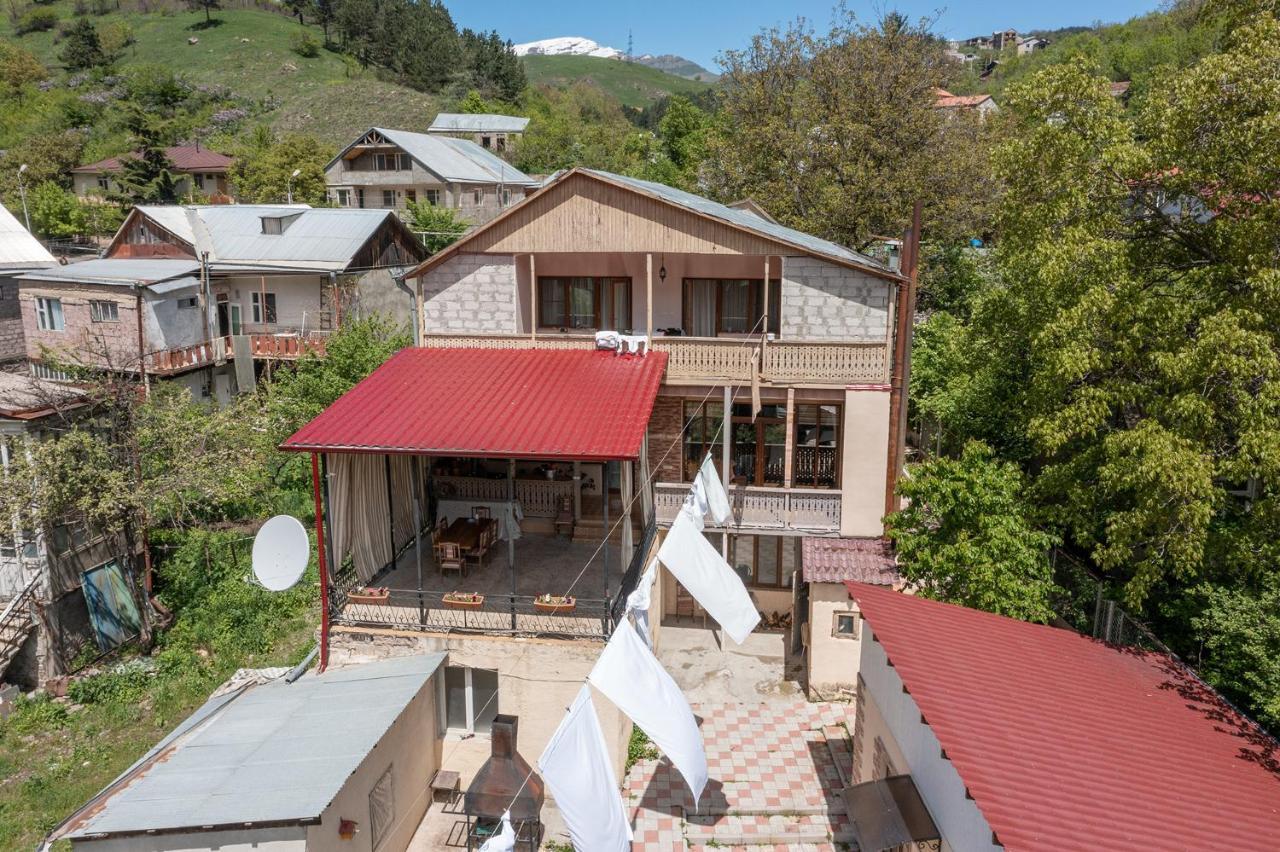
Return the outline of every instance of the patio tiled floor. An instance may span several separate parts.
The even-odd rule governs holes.
[[[638,761],[625,780],[624,799],[634,815],[635,837],[634,852],[681,852],[705,848],[802,852],[827,852],[854,848],[840,793],[842,785],[823,727],[853,727],[853,707],[839,704],[812,704],[800,700],[757,704],[695,704],[707,753],[710,779],[697,814],[684,812],[691,804],[684,781],[665,760]]]

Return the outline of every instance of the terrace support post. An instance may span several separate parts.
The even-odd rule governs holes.
[[[653,327],[653,274],[652,253],[646,253],[646,335],[647,339],[646,346],[646,354],[652,349]]]
[[[623,567],[630,564],[634,549],[631,506],[633,490],[633,463],[628,460],[619,461],[620,469],[620,495],[622,507],[622,515],[620,519],[622,524],[621,539],[621,556],[620,563]]]
[[[764,368],[764,357],[766,350],[768,338],[769,318],[769,297],[770,275],[770,258],[767,254],[764,259],[764,274],[762,286],[762,317],[761,340],[761,360],[760,369]]]
[[[510,576],[511,588],[510,610],[511,616],[511,628],[514,633],[517,629],[517,611],[516,607],[517,579],[514,561],[514,554],[515,550],[514,537],[509,537],[507,541],[507,558]],[[515,501],[515,471],[516,463],[514,459],[509,459],[507,469],[507,497],[510,504],[514,507]]]
[[[575,523],[580,521],[582,516],[582,504],[581,500],[582,478],[581,462],[575,459],[572,464],[573,466],[573,518]]]
[[[602,545],[604,592],[604,607],[602,623],[604,635],[607,639],[611,632],[610,580],[609,575],[609,558],[608,547],[610,535],[610,498],[609,487],[610,461],[605,461],[602,466],[603,474],[603,540]]]
[[[791,489],[793,482],[794,455],[795,449],[795,387],[788,387],[787,392],[785,420],[784,469],[784,488]]]
[[[394,522],[394,507],[392,493],[392,486],[390,454],[384,454],[384,465],[387,501],[390,550],[389,563],[393,568],[396,560],[396,544]]]
[[[722,458],[722,483],[727,495],[730,494],[731,472],[732,410],[732,395],[730,385],[725,385],[723,389]],[[728,535],[727,531],[722,534],[722,556],[728,559]]]
[[[321,614],[319,660],[319,671],[323,672],[327,668],[328,662],[330,615],[328,601],[328,590],[329,582],[326,558],[324,529],[325,515],[321,494],[319,458],[317,453],[312,452],[311,457],[311,470],[316,521],[317,559],[320,588]]]
[[[884,516],[897,510],[900,504],[896,488],[904,466],[907,424],[907,399],[911,366],[911,344],[914,328],[922,207],[918,200],[913,209],[911,224],[906,233],[903,247],[901,271],[903,278],[898,287],[896,326],[890,387],[889,440],[885,489]]]
[[[530,294],[530,327],[531,339],[536,341],[537,317],[537,287],[536,264],[534,254],[530,253],[529,258]]]

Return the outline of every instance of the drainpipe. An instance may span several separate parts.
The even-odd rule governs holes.
[[[138,359],[139,370],[144,386],[144,393],[149,396],[149,379],[146,368],[146,351],[143,315],[143,299],[141,285],[134,284],[137,331]]]
[[[414,346],[419,347],[423,346],[422,337],[422,327],[418,289],[416,285],[412,287],[406,284],[406,275],[393,275],[393,281],[396,287],[407,293],[410,297],[413,305],[412,316],[412,322]]]
[[[208,266],[208,251],[200,252],[201,291],[204,301],[205,316],[204,331],[204,342],[209,344],[214,336],[214,324],[216,320],[216,308],[212,297]]]
[[[921,201],[914,204],[911,223],[903,239],[901,273],[903,277],[898,286],[895,336],[890,388],[889,435],[885,492],[884,515],[897,510],[899,504],[896,487],[904,466],[909,382],[911,359],[911,339],[913,335],[922,209]]]

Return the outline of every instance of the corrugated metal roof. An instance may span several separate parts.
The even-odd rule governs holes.
[[[614,460],[637,458],[666,363],[666,353],[654,352],[644,356],[622,356],[599,350],[524,350],[412,348],[399,352],[282,444],[284,450],[372,451],[499,458]]]
[[[402,149],[427,169],[448,181],[487,184],[499,183],[532,186],[538,183],[510,164],[471,141],[443,136],[381,128],[372,128]]]
[[[1272,849],[1280,835],[1280,773],[1276,761],[1279,745],[1171,657],[1130,648],[1116,648],[1068,630],[1033,624],[852,582],[847,588],[1001,845],[1011,850]]]
[[[803,579],[808,582],[838,582],[852,581],[893,586],[901,582],[901,576],[888,542],[877,538],[831,538],[805,537],[802,542],[802,565]]]
[[[83,283],[132,287],[138,284],[145,285],[198,274],[200,267],[196,261],[179,259],[109,258],[99,258],[61,266],[57,266],[27,273],[19,277],[24,281],[39,282],[43,281]]]
[[[173,146],[165,149],[165,153],[176,170],[186,172],[195,171],[220,173],[227,171],[233,161],[232,158],[204,147],[194,146]],[[73,172],[86,173],[109,172],[119,171],[122,167],[122,158],[137,158],[138,152],[134,151],[117,157],[109,158],[74,168]]]
[[[495,132],[516,133],[523,132],[530,121],[528,117],[511,116],[496,114],[469,114],[439,113],[429,128],[429,132]]]
[[[292,684],[276,680],[211,700],[151,753],[115,782],[116,788],[70,821],[66,837],[75,838],[268,822],[283,823],[319,818],[356,769],[445,659],[445,653],[387,659],[351,668],[305,675]]]
[[[26,373],[9,372],[0,370],[0,417],[27,419],[53,412],[57,407],[69,404],[83,396],[83,392],[73,386],[36,378]]]
[[[7,208],[0,205],[0,269],[24,269],[35,268],[56,263],[55,259],[39,241],[35,239]]]
[[[736,209],[697,195],[659,183],[592,169],[581,170],[609,181],[651,194],[671,203],[720,220],[767,238],[795,245],[813,254],[890,272],[887,266],[873,258],[837,244],[773,222],[744,209]]]

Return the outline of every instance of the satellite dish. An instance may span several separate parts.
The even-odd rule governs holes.
[[[287,515],[279,515],[269,519],[260,529],[255,537],[252,552],[253,574],[261,585],[270,591],[283,591],[292,587],[300,580],[310,558],[310,544],[305,528],[298,519]]]

